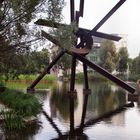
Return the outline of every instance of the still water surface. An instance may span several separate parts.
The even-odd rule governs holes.
[[[68,95],[69,84],[67,83],[58,82],[57,85],[48,87],[46,90],[44,86],[43,89],[38,89],[35,94],[40,100],[43,104],[44,113],[38,114],[38,119],[35,123],[31,125],[19,132],[9,133],[11,132],[5,132],[7,140],[113,140],[140,140],[140,109],[136,103],[135,106],[121,111],[116,114],[98,121],[95,121],[95,119],[123,105],[127,102],[126,96],[126,92],[120,88],[112,84],[108,83],[90,83],[91,94],[87,95],[83,94],[83,84],[76,84],[77,96],[71,99]],[[21,87],[20,86],[20,90],[25,90],[25,86]],[[15,85],[12,82],[9,86]]]

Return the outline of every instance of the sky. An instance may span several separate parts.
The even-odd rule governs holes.
[[[110,34],[126,34],[127,36],[127,45],[128,49],[129,57],[134,58],[138,56],[140,52],[140,15],[139,17],[140,11],[140,0],[126,0],[126,2],[116,11],[98,31],[99,31]],[[112,8],[115,4],[119,2],[119,0],[85,0],[84,10],[84,14],[83,18],[80,18],[79,26],[88,29],[92,29]],[[64,22],[69,23],[70,21],[70,13],[69,4],[70,0],[66,0],[66,5],[63,11],[64,18]],[[77,12],[79,9],[79,0],[75,0],[75,5]]]

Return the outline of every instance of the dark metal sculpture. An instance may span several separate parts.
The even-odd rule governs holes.
[[[75,34],[78,37],[76,38],[80,38],[80,42],[78,45],[76,41],[75,47],[73,47],[69,50],[66,49],[59,53],[57,56],[49,65],[44,71],[43,73],[39,75],[35,81],[29,86],[27,90],[29,91],[34,90],[34,88],[38,83],[44,76],[45,74],[49,73],[50,69],[52,68],[54,64],[56,64],[59,59],[66,53],[72,56],[71,74],[70,87],[70,91],[71,93],[75,93],[75,77],[76,63],[76,59],[81,60],[79,61],[83,62],[84,79],[85,87],[84,85],[84,90],[85,92],[89,92],[88,77],[87,70],[87,66],[88,66],[95,70],[115,83],[128,91],[128,92],[133,93],[135,92],[135,89],[131,86],[126,83],[120,79],[114,76],[110,73],[96,64],[91,62],[90,61],[86,59],[86,55],[89,53],[91,48],[93,44],[93,41],[92,36],[94,36],[112,40],[114,41],[118,41],[122,38],[121,37],[115,36],[108,34],[100,32],[98,32],[98,29],[113,15],[126,0],[120,0],[107,14],[95,27],[91,30],[84,29],[79,27]],[[71,22],[76,22],[77,26],[79,26],[79,18],[82,17],[83,17],[84,5],[84,0],[80,0],[79,11],[75,11],[74,0],[70,0],[70,8],[71,18]],[[50,35],[43,31],[42,30],[42,35],[52,42],[57,45],[61,44],[60,43]],[[39,19],[35,24],[39,25],[52,27],[52,25],[50,21],[42,20],[44,19]],[[53,27],[56,28],[60,27],[61,26],[66,26],[68,25],[57,23],[53,23]]]

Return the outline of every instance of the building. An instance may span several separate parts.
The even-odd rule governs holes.
[[[99,58],[99,53],[101,45],[101,42],[104,40],[101,38],[97,37],[93,37],[93,46],[90,52],[87,56],[88,59],[92,62],[99,63],[100,59]]]
[[[94,40],[93,46],[91,51],[88,55],[88,59],[93,62],[98,63],[99,63],[100,59],[99,58],[99,53],[102,41],[103,41],[103,38],[95,37],[93,37],[93,42]],[[125,34],[112,34],[115,36],[119,36],[123,38],[121,40],[117,42],[118,41],[114,41],[117,51],[118,51],[120,47],[127,47],[127,35]]]

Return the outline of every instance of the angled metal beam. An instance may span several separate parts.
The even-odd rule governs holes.
[[[111,35],[112,34],[108,34],[100,32],[96,32],[92,35],[94,36],[102,38],[111,40],[115,41],[119,41],[121,38],[122,37]]]
[[[77,59],[79,60],[88,66],[95,70],[99,73],[107,78],[121,87],[131,93],[134,93],[135,92],[135,88],[126,83],[117,77],[113,75],[106,70],[94,63],[90,61],[84,57],[80,55],[75,53],[71,53],[71,52],[67,50],[67,53],[73,56]]]
[[[63,50],[56,56],[57,57],[52,60],[52,61],[44,70],[33,82],[27,89],[28,92],[29,90],[29,93],[31,89],[31,92],[34,88],[44,76],[48,73],[50,73],[50,70],[57,62],[65,53],[65,50]]]
[[[118,41],[122,38],[121,37],[112,35],[110,34],[99,32],[95,31],[97,32],[94,32],[90,35],[102,38],[109,39],[114,41]],[[85,29],[83,28],[79,28],[79,29],[76,34],[81,35],[87,33],[88,33],[92,30]]]
[[[35,22],[34,23],[34,24],[44,26],[55,28],[58,28],[64,26],[68,26],[65,24],[60,23],[49,21],[51,20],[40,19]]]
[[[60,45],[59,41],[54,38],[54,37],[42,30],[41,33],[42,37],[46,38],[47,39],[53,43],[58,46],[60,46]]]
[[[108,13],[95,27],[91,30],[90,34],[91,34],[96,31],[109,19],[118,9],[126,0],[120,0]]]
[[[69,26],[67,24],[57,23],[58,22],[52,23],[52,21],[47,20],[43,19],[40,19],[34,23],[38,25],[50,27],[57,28],[65,26]],[[121,37],[108,34],[100,32],[96,32],[98,31],[94,32],[90,35],[92,35],[98,37],[99,37],[112,40],[114,41],[118,41],[122,38]],[[76,34],[76,35],[80,36],[78,35],[84,35],[86,33],[90,33],[88,32],[92,31],[87,29],[81,28],[80,27]]]

